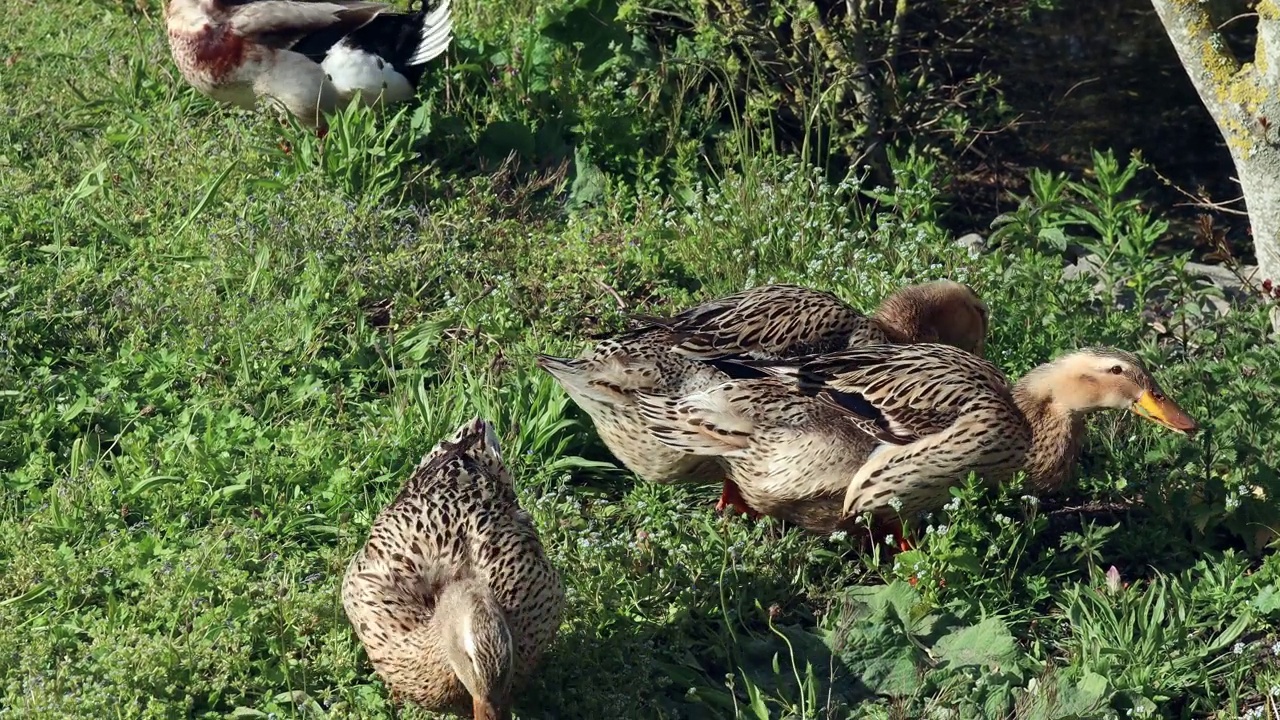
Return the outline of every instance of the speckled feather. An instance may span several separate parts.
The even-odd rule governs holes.
[[[848,413],[863,430],[884,442],[904,444],[943,430],[958,420],[962,413],[970,409],[975,398],[986,396],[1000,399],[1006,409],[1012,405],[1008,380],[996,366],[985,360],[951,346],[931,343],[920,343],[911,345],[875,345],[797,359],[791,362],[747,362],[749,366],[794,382],[799,390]]]
[[[1154,378],[1132,354],[1108,348],[1086,348],[1035,368],[1014,385],[991,363],[949,345],[923,343],[908,345],[877,345],[786,361],[737,359],[721,363],[766,372],[768,379],[728,381],[705,391],[679,397],[644,396],[637,402],[647,431],[672,448],[697,456],[717,457],[750,506],[821,532],[847,526],[851,515],[867,511],[882,518],[901,512],[905,516],[943,504],[949,488],[973,472],[994,483],[1024,470],[1035,491],[1055,491],[1071,474],[1083,435],[1083,414],[1097,410],[1129,408],[1178,431],[1195,432],[1196,423],[1163,394]],[[830,500],[843,485],[843,504]]]
[[[554,377],[574,401],[592,420],[601,439],[617,459],[638,476],[649,482],[668,483],[685,481],[716,482],[723,478],[723,470],[715,459],[693,457],[669,448],[645,432],[635,407],[636,393],[667,394],[677,396],[696,391],[729,379],[729,375],[713,367],[671,352],[671,335],[660,329],[649,329],[602,341],[580,358],[560,358],[540,354],[537,364]]]
[[[763,373],[732,361],[739,358],[790,358],[802,353],[839,349],[871,343],[910,342],[937,337],[980,353],[986,331],[986,307],[969,287],[946,280],[905,287],[886,298],[873,318],[866,317],[831,293],[785,284],[761,286],[703,303],[669,318],[637,316],[641,326],[604,341],[578,360],[540,356],[539,365],[555,376],[577,404],[590,415],[602,439],[617,458],[640,477],[657,483],[693,479],[709,482],[722,480],[724,473],[719,462],[675,452],[649,433],[637,416],[634,394],[677,396],[705,389],[725,380],[763,377]]]
[[[879,517],[894,514],[890,502],[896,498],[904,513],[928,509],[946,499],[946,489],[973,470],[995,480],[1021,468],[1031,445],[1031,432],[1002,373],[990,363],[946,344],[873,345],[794,361],[742,361],[743,365],[770,373],[769,380],[732,380],[705,392],[679,398],[646,397],[639,402],[647,431],[672,447],[691,454],[719,457],[751,507],[819,532],[848,527],[849,517],[842,508],[845,502],[853,514],[868,510]]]
[[[433,619],[437,596],[448,584],[462,579],[475,580],[488,590],[502,611],[513,645],[516,684],[528,678],[557,632],[565,600],[561,578],[546,557],[530,516],[519,507],[512,479],[502,459],[490,425],[476,417],[426,454],[394,501],[375,518],[367,541],[348,566],[341,589],[344,608],[374,667],[396,699],[409,699],[431,709],[470,713],[468,692],[451,668]]]
[[[767,378],[728,381],[683,397],[640,394],[635,402],[646,432],[669,447],[694,457],[718,457],[724,464],[729,478],[735,482],[747,504],[758,512],[787,520],[814,532],[829,532],[849,525],[840,510],[851,473],[864,462],[878,443],[846,420],[842,412],[796,392],[782,382]]]
[[[753,363],[757,368],[794,383],[795,390],[846,416],[858,429],[881,445],[853,469],[846,498],[850,511],[883,514],[889,501],[895,497],[906,513],[927,509],[945,495],[947,488],[971,472],[978,472],[994,482],[1024,466],[1032,441],[1031,429],[1012,395],[1007,377],[992,363],[948,345],[922,343],[910,345],[886,345],[858,348],[805,359],[790,365]]]
[[[669,318],[638,316],[640,322],[670,330],[675,351],[690,357],[708,359],[745,355],[754,358],[786,358],[832,351],[858,345],[898,341],[899,337],[879,323],[861,313],[833,294],[796,285],[774,284],[749,289],[701,304]]]

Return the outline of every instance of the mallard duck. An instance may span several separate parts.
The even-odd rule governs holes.
[[[940,281],[906,287],[887,297],[870,319],[832,294],[793,285],[766,285],[707,302],[669,318],[641,317],[641,326],[602,342],[579,359],[538,355],[537,364],[551,374],[592,420],[604,444],[626,466],[645,481],[663,483],[682,481],[721,482],[725,476],[720,459],[687,454],[665,445],[646,429],[637,412],[634,399],[637,393],[678,397],[709,388],[732,377],[760,376],[759,372],[731,364],[716,367],[707,361],[731,358],[786,358],[804,352],[839,349],[871,342],[915,342],[929,338],[981,353],[987,328],[987,308],[971,289],[959,283]],[[751,516],[757,515],[732,482],[725,482],[717,511],[730,507]]]
[[[822,533],[849,528],[853,517],[866,511],[882,520],[930,509],[946,500],[948,488],[975,471],[993,483],[1024,470],[1034,488],[1047,492],[1060,486],[1071,474],[1083,436],[1083,415],[1096,410],[1129,408],[1141,416],[1184,434],[1194,432],[1197,424],[1169,398],[1134,354],[1107,348],[1091,348],[1068,354],[1033,370],[1012,386],[993,364],[953,347],[939,344],[867,346],[803,359],[794,363],[745,361],[773,377],[729,381],[683,397],[640,393],[634,401],[645,431],[670,447],[696,456],[721,458],[728,480],[735,483],[750,507]]]
[[[665,328],[674,337],[673,350],[685,356],[706,360],[743,356],[760,359],[785,359],[873,344],[944,343],[982,356],[988,325],[988,307],[969,286],[945,279],[906,287],[888,296],[869,318],[831,293],[789,284],[775,284],[753,288],[701,304],[669,318],[639,316],[644,326]]]
[[[282,107],[322,135],[327,127],[324,116],[358,96],[365,102],[394,104],[412,99],[427,64],[450,46],[452,25],[448,0],[432,11],[402,12],[387,4],[358,0],[169,0],[164,11],[171,53],[183,77],[200,92],[220,102],[251,108],[262,99]]]
[[[350,560],[342,585],[342,604],[374,667],[397,703],[407,699],[435,711],[451,711],[483,720],[509,717],[512,692],[527,680],[558,630],[565,595],[560,577],[546,557],[530,516],[518,505],[513,480],[504,464],[492,426],[478,417],[466,423],[422,458],[396,499],[375,518],[366,545]]]

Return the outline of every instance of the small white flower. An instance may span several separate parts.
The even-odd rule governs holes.
[[[891,546],[894,541],[894,536],[891,532],[890,534],[886,534],[884,540],[885,544]]]
[[[832,541],[836,542],[840,542],[844,541],[847,537],[847,531],[835,531],[829,536]]]
[[[1232,649],[1232,652],[1237,655],[1242,655],[1246,647],[1245,642],[1236,642]]]
[[[1271,650],[1274,655],[1280,656],[1280,641],[1276,641],[1271,647]]]
[[[889,506],[896,512],[900,511],[902,509],[903,505],[902,501],[895,496],[890,498],[888,502]]]

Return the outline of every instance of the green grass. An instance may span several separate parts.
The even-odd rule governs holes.
[[[790,158],[750,153],[714,170],[699,160],[667,172],[600,175],[534,163],[494,164],[484,128],[523,106],[497,93],[467,100],[464,67],[434,79],[424,109],[379,122],[355,112],[325,148],[271,118],[219,109],[178,82],[158,23],[114,2],[15,0],[0,13],[0,486],[0,717],[391,717],[391,709],[342,613],[336,592],[345,563],[419,456],[464,418],[480,412],[498,424],[521,494],[570,590],[561,636],[519,707],[520,718],[1243,717],[1280,718],[1280,565],[1261,530],[1279,527],[1280,356],[1258,307],[1188,331],[1203,293],[1178,273],[1180,258],[1151,258],[1123,241],[1153,219],[1102,184],[1056,189],[1014,220],[994,255],[971,259],[939,222],[948,180],[920,156],[901,152],[894,194],[866,196],[855,181],[831,182]],[[1131,510],[1082,522],[1072,514],[1050,514],[1014,486],[989,495],[969,486],[941,513],[920,549],[893,562],[857,553],[857,537],[813,537],[777,523],[718,518],[711,509],[716,489],[642,485],[612,464],[585,417],[532,362],[534,352],[577,352],[593,334],[622,328],[626,312],[665,311],[761,282],[794,281],[834,290],[866,310],[900,284],[940,277],[969,281],[994,308],[989,357],[1014,376],[1068,348],[1107,343],[1139,351],[1206,432],[1190,442],[1128,416],[1095,417],[1074,503],[1133,501]],[[1101,218],[1091,241],[1118,243],[1110,273],[1177,310],[1161,336],[1139,315],[1093,297],[1089,283],[1060,281],[1060,258],[1042,246],[1083,210]],[[459,35],[517,42],[538,7],[459,5]],[[1108,591],[1105,571],[1114,564],[1127,588]]]

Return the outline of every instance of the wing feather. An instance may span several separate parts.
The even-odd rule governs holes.
[[[635,318],[649,327],[662,327],[671,333],[675,352],[701,359],[716,359],[737,356],[760,358],[778,358],[847,346],[853,336],[870,341],[885,341],[870,320],[833,294],[794,285],[777,284],[756,287],[706,302],[670,317],[639,316]]]
[[[903,445],[942,431],[953,424],[971,408],[974,400],[994,395],[1008,396],[1008,380],[994,365],[976,356],[948,345],[932,344],[873,345],[798,359],[794,363],[746,362],[742,363],[794,384],[800,392],[817,397],[821,402],[842,412],[862,429],[883,442]]]
[[[320,2],[305,2],[298,0],[263,0],[237,7],[229,22],[235,32],[261,43],[286,50],[311,33],[337,27],[348,33],[366,24],[379,14],[395,11],[393,7],[386,4],[361,0],[327,0]]]

